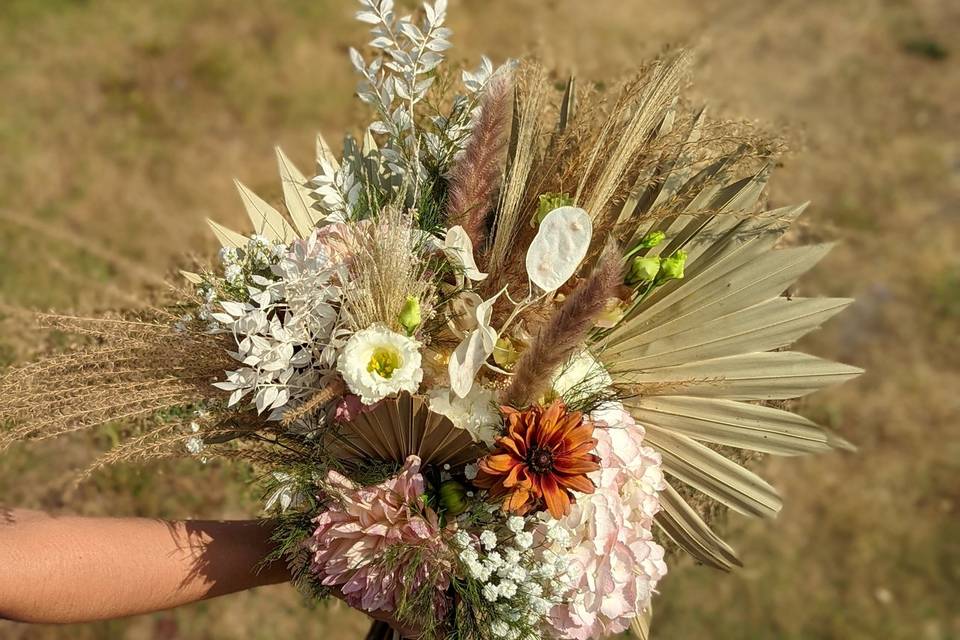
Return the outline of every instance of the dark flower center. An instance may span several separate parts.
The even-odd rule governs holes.
[[[531,448],[527,457],[527,464],[531,471],[540,474],[549,472],[553,470],[554,457],[552,450],[541,448]]]

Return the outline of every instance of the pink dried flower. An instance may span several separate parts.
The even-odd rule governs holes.
[[[398,475],[376,486],[361,487],[336,472],[330,471],[324,489],[331,499],[331,507],[313,520],[317,527],[307,546],[313,554],[311,569],[325,586],[338,586],[350,606],[369,612],[382,611],[394,613],[401,584],[413,590],[429,584],[437,590],[435,600],[441,611],[446,605],[445,591],[449,585],[450,567],[441,538],[437,514],[423,504],[420,498],[424,491],[424,480],[419,472],[421,461],[417,456],[409,456]]]
[[[597,486],[596,493],[579,497],[570,514],[556,524],[567,531],[569,541],[560,553],[569,568],[568,601],[553,608],[548,621],[558,637],[579,640],[609,636],[624,631],[649,603],[657,583],[667,573],[663,548],[652,540],[653,517],[659,509],[657,494],[665,487],[659,454],[643,444],[644,431],[622,407],[613,405],[592,413],[591,418],[599,425],[594,434],[598,442],[596,450],[601,459],[601,469],[590,475]]]
[[[370,405],[364,405],[359,396],[352,394],[345,394],[337,403],[335,409],[334,418],[339,422],[350,422],[354,420],[362,413],[368,413],[374,410],[380,406],[381,402],[377,402]]]
[[[302,258],[313,258],[324,257],[331,263],[349,263],[353,256],[357,235],[366,231],[370,225],[369,221],[362,221],[358,223],[348,223],[336,222],[315,228],[308,238],[294,240],[290,246],[290,255]]]

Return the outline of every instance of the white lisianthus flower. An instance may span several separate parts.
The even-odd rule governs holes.
[[[359,396],[364,404],[371,405],[390,395],[404,391],[415,394],[422,380],[421,355],[417,341],[388,329],[382,325],[373,325],[354,334],[349,338],[337,360],[337,368],[351,392]]]
[[[445,416],[458,428],[468,431],[475,442],[481,442],[489,446],[493,444],[503,419],[498,409],[494,392],[475,384],[465,397],[461,398],[449,388],[439,388],[429,391],[429,406],[432,411]]]

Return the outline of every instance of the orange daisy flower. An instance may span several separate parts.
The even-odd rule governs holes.
[[[507,434],[497,439],[494,452],[481,459],[475,485],[489,490],[491,498],[503,501],[503,509],[508,512],[523,514],[533,509],[541,509],[544,504],[554,518],[559,518],[569,513],[571,503],[575,501],[572,490],[584,493],[593,493],[595,486],[586,474],[599,469],[599,458],[591,453],[598,442],[593,437],[594,425],[579,412],[569,412],[559,399],[548,407],[537,405],[523,411],[507,407],[500,408],[507,419]]]

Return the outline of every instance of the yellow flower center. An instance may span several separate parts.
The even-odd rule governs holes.
[[[402,361],[399,352],[389,348],[383,347],[379,347],[374,350],[367,367],[368,372],[374,373],[386,379],[390,379],[394,371],[402,366]]]

